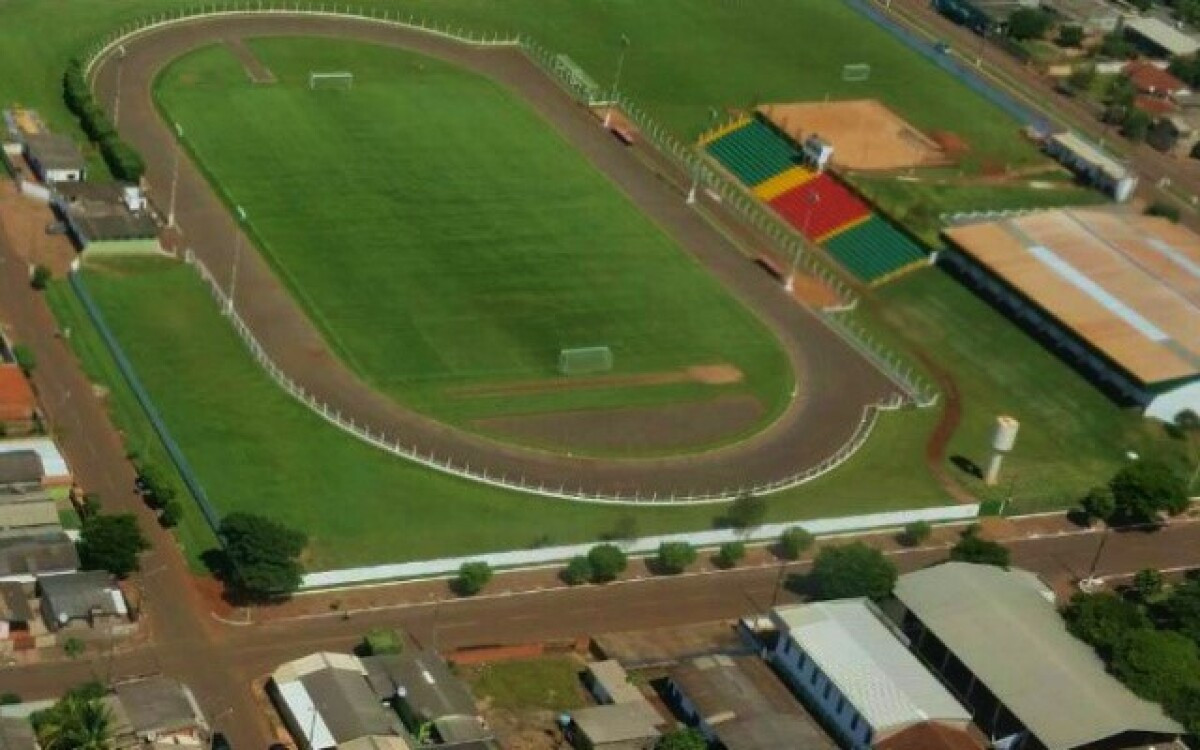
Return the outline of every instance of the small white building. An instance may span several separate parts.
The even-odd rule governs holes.
[[[1137,187],[1138,177],[1118,160],[1076,133],[1064,132],[1051,135],[1042,144],[1046,152],[1094,186],[1110,195],[1118,202],[1125,202],[1131,197]]]
[[[824,171],[834,151],[833,146],[818,135],[813,134],[806,137],[801,145],[802,152],[805,162],[819,172]]]
[[[865,599],[850,599],[774,608],[770,616],[781,633],[771,658],[794,690],[800,693],[808,706],[823,716],[826,724],[849,750],[863,750],[909,727],[931,721],[965,730],[972,716],[909,650],[871,602]]]

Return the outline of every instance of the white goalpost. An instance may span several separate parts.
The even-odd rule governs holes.
[[[352,88],[354,80],[354,76],[352,72],[346,71],[310,71],[309,80],[310,90],[314,90],[318,88],[331,88],[348,90]]]

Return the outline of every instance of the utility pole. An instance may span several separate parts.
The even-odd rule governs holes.
[[[118,48],[116,76],[113,110],[113,125],[115,129],[119,124],[120,103],[123,63],[126,55],[126,51],[123,45]]]
[[[172,178],[170,191],[170,195],[168,219],[168,226],[172,228],[176,228],[176,202],[180,163],[183,133],[183,127],[179,124],[175,122],[174,126],[177,136],[175,148]]]
[[[242,243],[243,226],[247,217],[243,208],[239,205],[235,207],[237,216],[235,223],[235,240],[230,279],[227,307],[227,313],[233,313],[235,309],[235,299],[238,269]]]
[[[820,196],[810,188],[805,194],[805,199],[808,204],[803,225],[804,242],[808,240],[809,225],[815,208],[820,201]],[[790,293],[794,290],[795,278],[798,272],[802,243],[797,243],[790,270],[785,282],[785,290]]]
[[[604,127],[608,128],[611,124],[612,111],[618,96],[620,80],[623,68],[626,53],[630,43],[629,37],[623,33],[620,38],[621,47],[618,57],[616,71],[610,96],[610,100],[605,112]]]

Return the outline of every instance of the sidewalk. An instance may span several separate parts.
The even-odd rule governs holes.
[[[389,583],[298,595],[285,603],[236,609],[222,599],[219,587],[208,579],[198,583],[215,619],[231,626],[238,626],[330,617],[350,617],[354,613],[427,605],[460,598],[451,590],[451,577]],[[918,547],[908,547],[900,543],[898,530],[855,535],[835,535],[819,539],[813,548],[796,561],[786,561],[777,555],[773,544],[747,547],[746,556],[733,570],[780,568],[784,571],[807,566],[821,547],[861,541],[894,556],[949,549],[958,539],[966,524],[936,526],[931,537]],[[1103,527],[1083,528],[1070,521],[1064,513],[1010,519],[996,518],[981,519],[982,533],[987,538],[1005,542],[1099,533]],[[560,577],[562,565],[497,572],[481,596],[507,596],[540,591],[569,588]],[[653,558],[631,558],[627,569],[617,583],[632,583],[657,576],[648,568]],[[726,572],[714,563],[715,550],[704,550],[683,575],[720,575]],[[1192,523],[1197,518],[1174,519],[1173,524]]]

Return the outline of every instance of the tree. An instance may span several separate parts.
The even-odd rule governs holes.
[[[781,536],[780,547],[782,555],[785,559],[796,560],[813,546],[815,539],[813,535],[803,528],[798,526],[786,529]]]
[[[963,533],[959,541],[951,548],[950,559],[956,561],[1007,568],[1010,563],[1010,551],[1003,545],[993,541],[985,539],[979,535],[978,531],[973,528]]]
[[[1123,76],[1119,76],[1111,80],[1105,92],[1104,103],[1127,109],[1131,106],[1136,98],[1137,92],[1135,87],[1129,79]]]
[[[178,499],[171,499],[162,505],[159,514],[159,522],[165,528],[174,528],[179,524],[183,516],[183,505]]]
[[[1183,479],[1170,466],[1157,459],[1144,459],[1131,462],[1123,467],[1110,481],[1109,486],[1114,497],[1115,507],[1114,519],[1120,523],[1146,523],[1158,520],[1159,514],[1164,511],[1174,515],[1186,510],[1188,503]]]
[[[746,555],[745,543],[738,541],[733,541],[721,545],[716,556],[716,562],[719,567],[727,569],[735,567]]]
[[[225,543],[225,555],[228,565],[224,572],[228,583],[240,592],[255,599],[266,599],[290,594],[298,587],[302,579],[303,570],[298,560],[307,544],[307,537],[302,533],[288,528],[272,520],[249,513],[233,513],[223,518],[218,532]]]
[[[1133,45],[1127,40],[1120,31],[1115,31],[1105,35],[1099,48],[1100,53],[1103,57],[1114,60],[1127,59],[1133,56],[1136,51]]]
[[[568,584],[573,586],[585,583],[593,579],[594,575],[591,565],[587,556],[580,555],[571,558],[563,571],[562,576],[563,580]]]
[[[459,570],[455,584],[456,592],[463,596],[472,596],[480,592],[493,577],[493,572],[490,565],[484,561],[472,561],[463,563]]]
[[[1052,25],[1053,20],[1049,13],[1038,8],[1020,8],[1011,14],[1008,21],[1007,34],[1013,39],[1020,41],[1043,37]]]
[[[1136,142],[1140,142],[1144,140],[1151,124],[1151,119],[1149,114],[1142,110],[1137,108],[1130,108],[1123,121],[1121,127],[1121,132],[1127,138]]]
[[[1149,205],[1145,211],[1146,215],[1165,218],[1177,224],[1180,219],[1180,209],[1174,205],[1160,200],[1156,200]]]
[[[176,490],[162,466],[156,463],[146,462],[139,467],[139,478],[142,490],[149,500],[152,507],[161,507],[176,497]]]
[[[914,547],[919,545],[930,538],[933,531],[933,526],[927,521],[919,520],[907,524],[900,536],[900,542],[906,546]]]
[[[592,582],[603,583],[615,580],[627,567],[627,557],[623,550],[612,544],[602,544],[594,546],[588,553],[587,559],[592,571]]]
[[[1097,68],[1093,65],[1086,64],[1075,67],[1067,80],[1067,85],[1070,90],[1076,93],[1083,93],[1089,91],[1094,84],[1097,77]]]
[[[1200,646],[1200,577],[1193,577],[1173,587],[1169,596],[1155,608],[1155,614],[1162,620],[1164,625],[1187,636]]]
[[[0,706],[7,705],[14,705],[19,704],[23,701],[19,694],[11,692],[6,692],[4,693],[0,693]]]
[[[1151,568],[1146,568],[1136,572],[1131,585],[1141,601],[1149,603],[1159,598],[1165,590],[1165,578],[1159,570]]]
[[[1106,659],[1111,657],[1114,649],[1134,631],[1150,627],[1150,621],[1138,605],[1107,592],[1091,594],[1079,593],[1073,596],[1063,613],[1069,631],[1076,637],[1088,643],[1098,650]]]
[[[33,289],[40,291],[45,289],[51,279],[51,273],[48,267],[41,264],[36,264],[31,273],[30,282]]]
[[[121,579],[140,569],[138,555],[149,548],[149,544],[143,535],[135,516],[131,514],[100,514],[83,519],[78,549],[83,568],[90,570],[107,570]]]
[[[1059,46],[1066,47],[1077,48],[1081,47],[1084,40],[1084,31],[1082,27],[1074,25],[1065,25],[1060,27],[1057,37],[1056,42]]]
[[[815,597],[819,599],[834,599],[864,597],[879,600],[889,595],[897,578],[896,568],[879,550],[858,542],[825,548],[816,555],[809,578]]]
[[[724,520],[732,527],[743,531],[747,531],[761,525],[767,513],[767,501],[763,497],[752,494],[744,494],[738,496],[730,505]]]
[[[1152,701],[1165,702],[1190,686],[1195,686],[1200,676],[1200,656],[1195,643],[1179,633],[1150,629],[1141,629],[1132,632],[1116,647],[1111,664],[1112,672],[1134,692]]]
[[[679,728],[662,736],[655,745],[655,750],[707,750],[708,745],[703,735],[694,728]]]
[[[87,697],[77,694],[69,694],[52,707],[34,718],[35,730],[43,750],[109,750],[112,741],[113,727],[113,718],[109,710],[99,697]]]
[[[662,542],[659,547],[656,560],[657,565],[662,572],[669,574],[677,574],[682,572],[697,559],[697,553],[695,549],[690,543],[682,541]]]
[[[36,367],[36,358],[32,350],[27,346],[23,344],[17,344],[12,349],[13,358],[18,366],[27,377],[31,376]]]
[[[1112,517],[1116,508],[1116,501],[1110,488],[1106,485],[1101,485],[1093,488],[1085,495],[1081,503],[1084,510],[1089,517],[1106,521]]]

